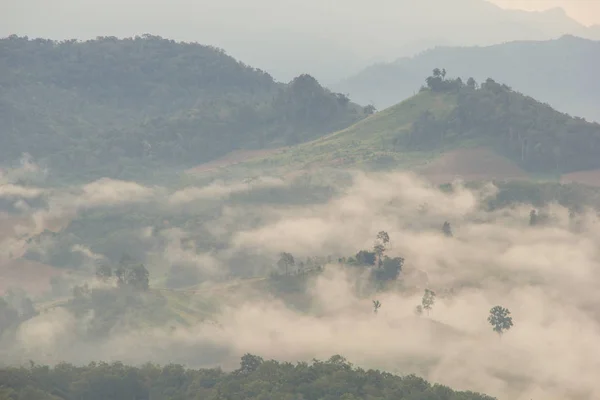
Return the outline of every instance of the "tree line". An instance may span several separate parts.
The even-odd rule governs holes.
[[[241,359],[239,368],[228,373],[219,368],[209,369],[186,369],[183,365],[172,364],[161,366],[149,363],[138,367],[128,366],[121,363],[91,363],[85,367],[62,363],[52,367],[37,365],[33,363],[27,367],[10,367],[0,368],[0,400],[152,400],[156,399],[183,400],[224,400],[273,399],[292,400],[296,399],[315,400],[401,399],[422,400],[495,400],[490,396],[469,391],[457,391],[445,386],[431,383],[414,375],[399,376],[377,370],[356,368],[342,356],[336,355],[325,361],[289,363],[266,360],[253,354],[245,354]]]

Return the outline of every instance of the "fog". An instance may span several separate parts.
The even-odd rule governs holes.
[[[483,0],[431,0],[415,2],[406,0],[346,1],[288,0],[284,1],[262,0],[247,2],[228,0],[218,2],[177,0],[169,1],[63,0],[50,2],[37,0],[5,0],[0,7],[0,37],[15,34],[56,39],[86,39],[102,36],[125,37],[149,33],[177,40],[194,41],[224,48],[228,53],[250,65],[266,70],[279,80],[287,81],[302,73],[311,73],[324,83],[336,82],[376,61],[389,61],[441,45],[483,45],[515,40],[538,40],[555,38],[567,33],[590,38],[600,38],[600,29],[587,27],[557,8],[546,10],[550,5],[533,7],[525,2],[512,2],[511,8],[523,7],[539,10],[530,12],[503,9]],[[599,9],[591,2],[579,2],[575,7],[572,1],[562,0],[551,5],[564,7],[577,17],[586,16],[585,23],[600,22]]]
[[[401,173],[369,175],[356,172],[352,185],[323,205],[271,206],[232,204],[207,224],[229,230],[227,235],[215,228],[214,234],[228,238],[228,248],[206,254],[181,246],[181,239],[200,226],[172,227],[161,231],[162,239],[148,257],[160,255],[164,267],[182,261],[208,271],[206,285],[217,284],[235,254],[255,254],[275,261],[278,253],[286,250],[298,258],[310,256],[349,256],[372,246],[377,231],[386,230],[391,239],[388,255],[405,257],[405,266],[395,289],[376,294],[365,289],[366,274],[358,268],[332,262],[309,282],[308,294],[311,300],[310,313],[300,312],[280,299],[243,285],[232,295],[215,295],[219,303],[218,312],[205,322],[186,326],[168,322],[163,327],[132,329],[125,325],[114,328],[108,338],[100,340],[81,339],[89,319],[76,317],[59,307],[24,322],[14,336],[3,338],[1,360],[17,364],[31,359],[40,363],[105,361],[183,363],[193,367],[221,365],[225,368],[236,368],[240,355],[248,353],[289,361],[324,359],[339,353],[361,367],[381,368],[399,374],[413,373],[454,388],[479,391],[505,399],[591,399],[600,397],[600,348],[600,314],[597,310],[599,277],[598,273],[600,228],[596,213],[589,210],[571,218],[567,209],[553,204],[543,211],[551,216],[544,225],[529,226],[530,205],[524,204],[505,209],[485,211],[484,202],[498,190],[490,184],[474,191],[455,181],[452,191],[443,191],[413,175]],[[104,180],[81,187],[66,189],[54,195],[55,211],[72,204],[76,213],[86,201],[89,207],[120,207],[125,201],[147,202],[149,198],[159,207],[179,207],[183,198],[188,207],[205,202],[207,193],[216,193],[218,201],[240,189],[240,181],[185,188],[189,196],[127,182]],[[511,310],[515,326],[500,338],[486,321],[490,308],[499,304]],[[430,315],[414,315],[425,287],[439,294]],[[450,221],[455,236],[449,238],[440,233],[443,222]],[[72,249],[93,259],[103,256],[83,247]],[[10,193],[27,195],[34,187],[14,187]],[[247,225],[247,219],[260,214],[260,223]],[[375,298],[383,304],[376,314],[371,305]],[[151,237],[154,226],[149,226],[139,237]],[[281,181],[266,179],[261,183],[282,185]]]

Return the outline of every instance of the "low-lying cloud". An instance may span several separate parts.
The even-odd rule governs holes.
[[[300,258],[308,256],[349,256],[372,247],[377,231],[386,230],[391,239],[388,255],[405,257],[405,265],[397,290],[363,296],[361,288],[364,272],[332,262],[310,285],[311,313],[303,313],[272,296],[241,286],[233,300],[219,297],[220,309],[212,321],[172,330],[171,321],[161,327],[115,333],[104,341],[89,343],[77,337],[78,326],[83,323],[61,309],[37,317],[23,324],[17,333],[15,348],[4,347],[4,358],[16,362],[31,358],[40,362],[111,360],[139,363],[147,361],[182,362],[192,366],[222,365],[234,369],[240,355],[248,352],[282,360],[296,361],[341,354],[360,366],[379,368],[402,374],[415,373],[452,387],[480,391],[505,399],[600,399],[600,353],[599,270],[600,254],[600,227],[596,213],[589,210],[574,217],[565,208],[552,204],[545,211],[553,216],[545,225],[529,226],[530,205],[521,205],[487,212],[482,205],[497,190],[491,185],[474,191],[457,182],[451,191],[443,191],[409,174],[357,175],[352,186],[325,205],[261,208],[263,218],[256,228],[235,222],[244,218],[244,205],[219,216],[211,224],[224,224],[230,235],[229,248],[208,257],[180,245],[185,232],[177,229],[163,230],[163,239],[172,246],[165,262],[211,263],[215,269],[227,268],[227,257],[238,252],[253,252],[274,258],[284,250]],[[499,304],[511,310],[515,326],[501,337],[494,333],[486,319],[491,308]],[[164,203],[192,201],[213,192],[220,196],[238,189],[212,188],[175,196],[163,195]],[[426,287],[439,294],[430,315],[415,316],[415,310]],[[155,194],[129,186],[118,193],[143,201]],[[440,229],[445,220],[450,222],[454,236],[445,238]],[[377,298],[383,305],[377,314],[373,312],[372,303]],[[113,194],[95,197],[115,205]]]

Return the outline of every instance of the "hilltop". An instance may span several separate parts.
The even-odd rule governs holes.
[[[292,169],[331,166],[356,167],[374,169],[425,166],[428,162],[445,154],[461,152],[457,158],[464,159],[468,152],[473,160],[486,161],[493,157],[491,168],[512,168],[511,175],[542,174],[558,175],[600,168],[600,159],[596,156],[600,145],[600,125],[569,116],[489,78],[479,85],[472,77],[465,83],[460,79],[446,79],[445,70],[436,69],[417,95],[338,132],[261,159],[257,159],[242,165],[266,168],[279,166],[285,169]],[[461,172],[477,172],[478,165],[466,165]]]
[[[81,42],[70,40],[59,42],[13,36],[0,40],[0,148],[0,155],[5,163],[17,160],[25,151],[57,176],[90,179],[101,177],[134,177],[148,173],[148,168],[179,168],[209,161],[236,149],[257,149],[300,143],[346,127],[364,117],[365,112],[346,97],[326,90],[310,75],[301,75],[288,84],[277,83],[269,74],[241,63],[219,49],[194,43],[177,42],[154,36],[146,36],[124,39],[107,37]]]
[[[436,47],[421,53],[411,58],[403,57],[393,62],[373,65],[331,87],[335,90],[350,94],[352,98],[363,104],[372,103],[379,108],[384,108],[397,103],[413,95],[419,88],[414,84],[422,77],[422,72],[441,64],[458,76],[471,76],[479,82],[490,77],[502,82],[509,82],[514,89],[532,96],[551,105],[556,109],[578,116],[600,121],[600,113],[597,106],[600,102],[600,82],[589,78],[594,75],[594,66],[600,65],[600,42],[567,35],[554,40],[538,41],[518,41],[483,47]]]

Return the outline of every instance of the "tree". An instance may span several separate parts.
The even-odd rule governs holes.
[[[126,274],[126,283],[131,286],[139,290],[148,290],[149,286],[149,272],[142,263],[128,268]]]
[[[249,374],[257,370],[264,361],[262,357],[256,356],[248,353],[241,357],[240,367],[238,371],[243,374]]]
[[[504,332],[508,330],[513,326],[513,322],[510,311],[508,309],[501,306],[496,306],[490,309],[490,314],[488,317],[488,321],[492,326],[494,331],[501,336]]]
[[[376,257],[376,253],[374,252],[370,252],[366,250],[361,250],[355,255],[357,262],[361,265],[375,265],[377,259]]]
[[[450,223],[447,221],[445,221],[443,225],[442,230],[445,236],[448,237],[452,237],[453,235],[452,229]]]
[[[280,254],[280,258],[277,263],[278,267],[285,270],[285,275],[289,274],[289,268],[295,265],[295,261],[293,256],[291,253],[283,252],[281,253]]]
[[[435,292],[432,291],[426,288],[423,296],[422,299],[422,308],[427,311],[428,316],[430,314],[429,313],[435,303],[435,299],[436,295]]]
[[[377,239],[385,246],[390,243],[390,238],[387,232],[383,231],[380,231],[377,236]]]
[[[415,308],[415,313],[417,316],[421,316],[423,312],[423,308],[422,305],[417,305]]]
[[[336,93],[335,92],[335,96],[338,102],[342,107],[346,107],[350,101],[349,96],[348,94]]]
[[[385,251],[385,246],[381,243],[376,243],[373,248],[374,252],[377,256],[378,264],[378,266],[381,266],[383,261],[382,262],[382,257]]]
[[[114,274],[117,278],[117,282],[120,286],[127,285],[139,290],[146,291],[149,287],[149,272],[143,264],[134,264],[134,259],[127,255],[124,255],[121,259],[119,266],[115,271]]]
[[[370,104],[363,108],[363,112],[367,115],[371,115],[375,113],[376,109],[374,105]]]
[[[396,280],[401,272],[405,260],[401,257],[392,258],[385,256],[378,268],[373,271],[373,276],[376,281],[381,282],[391,281]]]
[[[474,90],[475,89],[477,88],[477,84],[474,78],[473,77],[469,77],[467,81],[467,87],[468,87]]]
[[[381,304],[379,300],[373,300],[374,313],[378,313],[379,308],[381,308]]]
[[[537,225],[538,221],[538,215],[536,210],[534,209],[533,208],[530,212],[529,217],[529,224],[530,226],[534,226]]]

